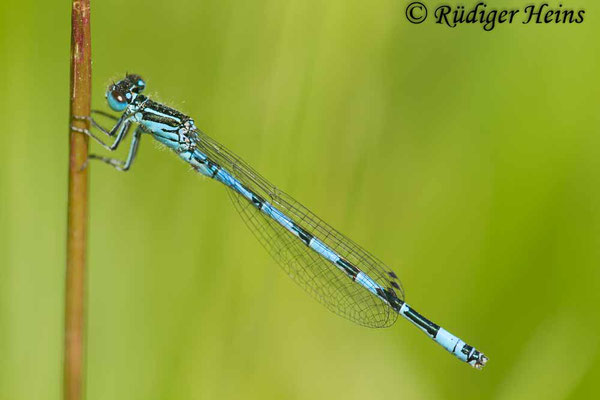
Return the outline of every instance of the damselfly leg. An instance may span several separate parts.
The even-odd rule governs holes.
[[[132,140],[130,145],[130,149],[126,160],[124,161],[113,158],[110,158],[94,154],[90,154],[88,158],[82,167],[82,170],[86,168],[89,161],[93,159],[101,161],[112,166],[116,169],[123,172],[128,171],[137,153],[142,132],[142,129],[139,127],[134,131]]]
[[[91,110],[91,113],[94,114],[98,114],[116,121],[120,118],[119,117],[104,111],[100,110]],[[92,118],[90,117],[83,117],[86,118]]]
[[[111,132],[103,127],[94,119],[90,116],[73,116],[73,119],[80,120],[89,121],[91,125],[99,129],[104,133],[110,136]],[[121,118],[101,110],[91,110],[91,114],[96,114],[117,121]]]
[[[117,122],[113,128],[109,130],[105,129],[90,117],[85,117],[75,116],[72,118],[80,120],[84,119],[90,121],[92,127],[96,128],[110,137],[117,136],[113,143],[110,146],[97,136],[92,133],[90,129],[80,128],[73,126],[71,127],[74,131],[86,134],[96,141],[109,151],[114,151],[125,136],[131,125],[131,123],[124,114],[117,121]]]
[[[123,139],[127,136],[132,124],[124,114],[119,118],[107,113],[100,111],[92,111],[98,114],[117,120],[115,126],[109,130],[103,127],[99,124],[90,116],[74,116],[73,118],[77,120],[88,120],[92,126],[110,137],[116,137],[112,144],[108,144],[90,131],[92,130],[71,126],[72,130],[85,134],[92,138],[106,149],[110,151],[116,150]],[[127,171],[129,168],[136,154],[141,133],[139,126],[134,133],[127,159],[124,161],[113,158],[110,158],[94,154],[90,154],[84,164],[82,165],[81,170],[85,169],[90,159],[96,159],[104,162],[112,166],[119,171]]]

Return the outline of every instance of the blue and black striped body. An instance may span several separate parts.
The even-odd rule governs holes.
[[[132,114],[131,120],[139,124],[158,141],[170,148],[179,154],[192,147],[192,138],[187,133],[195,128],[193,120],[188,116],[174,109],[159,103],[153,101],[142,95],[137,95],[128,111]]]
[[[114,145],[105,147],[113,151],[132,123],[140,125],[134,134],[128,161],[121,164],[112,159],[97,157],[121,170],[127,170],[135,155],[141,134],[146,133],[169,148],[198,172],[225,185],[236,208],[252,232],[271,255],[296,282],[332,311],[362,325],[373,327],[384,327],[392,325],[400,314],[457,357],[480,370],[487,361],[487,357],[471,346],[421,315],[405,303],[403,291],[398,276],[380,261],[329,225],[292,198],[279,190],[236,155],[198,129],[192,118],[174,109],[151,100],[140,93],[145,87],[145,83],[138,75],[127,75],[125,79],[109,87],[106,98],[112,109],[123,113],[117,124],[107,135],[118,135]]]

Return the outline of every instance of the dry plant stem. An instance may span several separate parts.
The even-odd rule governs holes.
[[[64,384],[63,388],[64,400],[79,400],[83,398],[85,343],[84,329],[85,325],[85,274],[88,202],[88,168],[80,170],[87,157],[88,149],[88,136],[70,130],[69,141],[68,221],[67,238],[67,250],[65,312]],[[90,0],[73,0],[72,5],[71,70],[70,101],[70,114],[69,125],[73,124],[81,128],[89,128],[89,121],[73,121],[72,115],[84,116],[90,115],[91,97],[91,55],[90,32]]]

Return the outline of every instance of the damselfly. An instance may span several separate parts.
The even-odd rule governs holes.
[[[196,171],[225,185],[230,197],[246,224],[271,255],[296,282],[330,310],[359,324],[371,327],[387,327],[395,322],[398,315],[402,315],[457,358],[481,370],[488,360],[484,354],[418,313],[404,301],[404,293],[397,275],[384,264],[319,218],[299,203],[275,187],[236,155],[198,129],[191,118],[176,110],[152,100],[142,94],[146,84],[139,75],[128,74],[123,80],[109,86],[106,96],[109,107],[114,111],[121,113],[120,117],[113,117],[117,122],[111,130],[104,129],[90,116],[78,116],[73,118],[89,120],[91,125],[110,137],[115,137],[113,143],[109,145],[89,130],[73,127],[73,130],[87,134],[110,151],[116,150],[133,125],[138,125],[134,131],[128,155],[125,161],[94,155],[88,158],[100,160],[122,171],[127,171],[134,160],[142,134],[148,134],[172,150]],[[99,114],[113,116],[98,110]]]

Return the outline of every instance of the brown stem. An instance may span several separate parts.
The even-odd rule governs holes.
[[[69,137],[70,148],[69,154],[68,215],[65,309],[64,386],[64,400],[79,400],[83,398],[84,364],[85,349],[84,345],[85,305],[85,272],[88,204],[88,169],[80,170],[88,155],[88,136],[70,130]],[[70,122],[81,128],[89,128],[89,121],[73,121],[73,116],[90,116],[91,98],[91,55],[90,32],[90,0],[73,0],[72,5],[71,68],[70,103]]]

